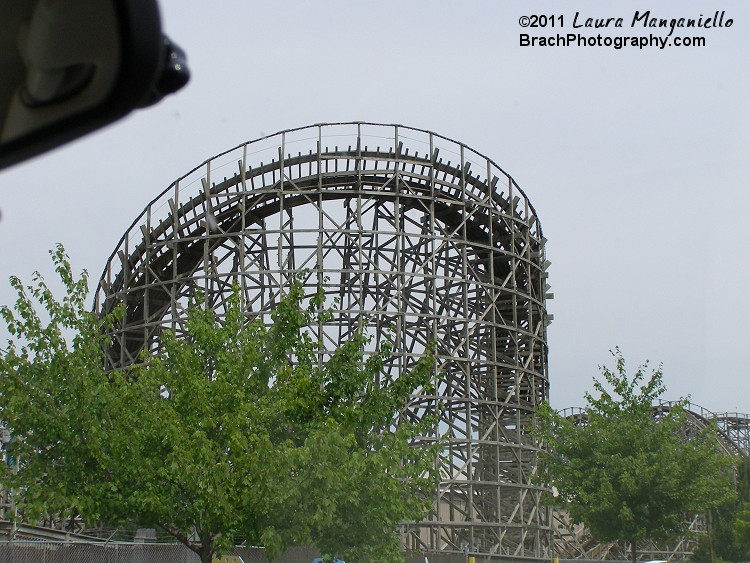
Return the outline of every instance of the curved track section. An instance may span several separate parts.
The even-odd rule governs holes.
[[[748,455],[750,451],[750,415],[739,413],[715,413],[699,405],[693,403],[689,403],[684,406],[686,425],[684,432],[686,438],[711,426],[715,425],[717,440],[721,449],[726,455],[733,456]],[[578,425],[585,425],[587,421],[586,411],[581,408],[575,407],[562,410],[560,413]],[[670,401],[660,401],[652,407],[652,415],[657,418],[670,411],[678,403]]]
[[[546,326],[551,318],[544,307],[547,296],[545,242],[534,207],[512,179],[489,159],[465,146],[430,132],[394,125],[348,123],[321,125],[286,131],[248,143],[212,158],[174,183],[148,205],[122,238],[105,269],[98,288],[96,307],[103,312],[123,303],[126,319],[115,329],[107,360],[111,370],[134,363],[142,352],[158,349],[160,332],[166,327],[182,332],[188,299],[199,289],[220,317],[233,286],[240,287],[249,318],[269,319],[269,312],[294,277],[301,276],[310,295],[323,287],[334,310],[333,320],[315,328],[322,360],[355,330],[363,329],[371,335],[373,348],[385,339],[395,339],[396,349],[386,372],[393,379],[420,359],[429,341],[437,342],[437,370],[443,375],[434,395],[416,394],[404,416],[418,419],[439,411],[439,423],[425,443],[445,435],[445,448],[439,460],[441,481],[428,519],[403,529],[404,548],[427,551],[475,553],[516,560],[548,561],[552,553],[549,515],[532,480],[538,450],[528,431],[535,408],[548,397]]]

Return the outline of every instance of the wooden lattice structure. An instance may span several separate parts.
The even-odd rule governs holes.
[[[319,125],[282,132],[240,146],[212,158],[172,184],[146,207],[122,238],[106,266],[98,287],[96,306],[102,312],[124,303],[126,313],[106,357],[110,369],[135,363],[143,350],[156,350],[164,326],[182,332],[187,301],[199,288],[220,317],[233,284],[240,287],[249,318],[265,318],[295,276],[301,275],[310,294],[323,287],[335,312],[330,322],[315,328],[322,360],[356,329],[365,328],[376,347],[384,338],[395,338],[396,351],[385,371],[393,378],[419,360],[430,340],[437,343],[436,372],[443,374],[435,395],[415,394],[406,416],[418,419],[439,412],[439,423],[425,442],[445,436],[445,448],[438,462],[441,480],[429,518],[403,529],[404,548],[432,552],[467,552],[514,560],[549,561],[552,553],[549,515],[533,482],[538,448],[528,431],[535,408],[548,398],[546,327],[551,318],[544,307],[548,291],[544,239],[535,210],[515,181],[489,159],[462,144],[430,132],[394,125],[348,123]]]

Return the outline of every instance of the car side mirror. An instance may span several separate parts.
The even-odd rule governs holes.
[[[0,0],[0,169],[56,147],[122,118],[134,109],[156,103],[163,97],[182,88],[190,79],[184,52],[162,34],[157,0]]]

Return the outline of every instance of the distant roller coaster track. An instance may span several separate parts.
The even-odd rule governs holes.
[[[721,449],[726,455],[735,456],[746,455],[750,453],[750,415],[736,412],[715,413],[699,405],[692,403],[688,403],[685,408],[687,426],[699,430],[703,430],[712,424],[716,424],[716,433]],[[568,418],[585,422],[586,414],[584,409],[577,407],[563,409],[560,414]],[[652,411],[654,415],[671,410],[676,403],[671,401],[662,401],[654,405]]]

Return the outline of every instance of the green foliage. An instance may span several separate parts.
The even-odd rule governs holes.
[[[2,483],[9,488],[27,488],[21,507],[31,520],[46,514],[64,515],[81,510],[97,519],[98,503],[91,496],[100,486],[97,481],[102,475],[96,454],[107,448],[109,438],[102,434],[116,406],[116,399],[109,391],[106,378],[102,371],[102,346],[106,343],[101,332],[114,318],[98,319],[86,309],[87,279],[86,272],[76,281],[61,246],[51,253],[66,296],[58,303],[51,290],[37,272],[34,285],[27,288],[15,277],[10,280],[18,295],[14,308],[0,307],[0,313],[12,338],[8,341],[6,353],[0,357],[0,406],[3,420],[12,426],[14,434],[8,455],[14,462],[13,467],[3,466]],[[45,314],[41,315],[34,308],[34,301],[42,305]]]
[[[734,519],[732,527],[733,538],[737,545],[745,550],[750,550],[750,505],[744,504],[739,506],[734,515]]]
[[[409,447],[410,440],[430,430],[433,419],[412,424],[400,418],[412,392],[431,389],[433,361],[429,356],[393,382],[381,375],[392,350],[387,346],[366,357],[367,337],[357,333],[321,365],[315,343],[306,329],[325,319],[321,293],[304,306],[303,286],[295,283],[272,313],[272,326],[247,321],[239,293],[234,292],[220,321],[198,295],[188,313],[187,334],[162,333],[159,351],[128,371],[104,374],[102,367],[103,332],[120,314],[100,319],[85,309],[86,277],[75,282],[62,247],[52,254],[68,295],[58,303],[39,276],[27,294],[19,280],[11,280],[19,295],[14,312],[7,307],[0,310],[15,340],[1,360],[0,399],[2,415],[14,432],[11,455],[22,461],[2,476],[4,485],[25,490],[21,503],[26,516],[81,514],[85,521],[126,521],[162,527],[199,554],[203,561],[230,548],[238,537],[253,545],[264,545],[270,558],[278,557],[289,545],[317,545],[326,554],[352,560],[399,561],[398,523],[421,518],[426,509],[437,449]],[[34,311],[36,299],[51,317],[46,325]]]
[[[723,507],[723,511],[717,511],[717,518],[721,517],[722,524],[731,534],[727,542],[732,550],[731,555],[737,560],[750,560],[750,459],[744,457],[737,466],[737,480],[738,498],[735,504]],[[726,557],[731,554],[724,555],[720,549],[716,551]]]
[[[557,494],[553,501],[566,507],[575,521],[585,524],[599,541],[627,540],[632,544],[641,539],[663,540],[684,532],[685,515],[711,509],[732,498],[731,462],[719,453],[713,427],[685,441],[683,437],[685,425],[684,401],[678,402],[660,416],[652,416],[652,406],[665,390],[661,370],[654,370],[647,376],[647,365],[641,366],[631,378],[626,371],[625,361],[619,351],[615,349],[616,369],[601,368],[604,381],[595,380],[594,387],[597,396],[587,393],[586,424],[579,424],[560,415],[547,406],[539,411],[537,435],[546,446],[542,469],[543,480],[553,486]]]
[[[694,552],[692,560],[697,561],[703,561],[720,558],[727,561],[750,561],[750,460],[743,458],[738,463],[736,469],[736,479],[737,499],[712,510],[708,516],[709,533],[700,539],[698,548]]]

